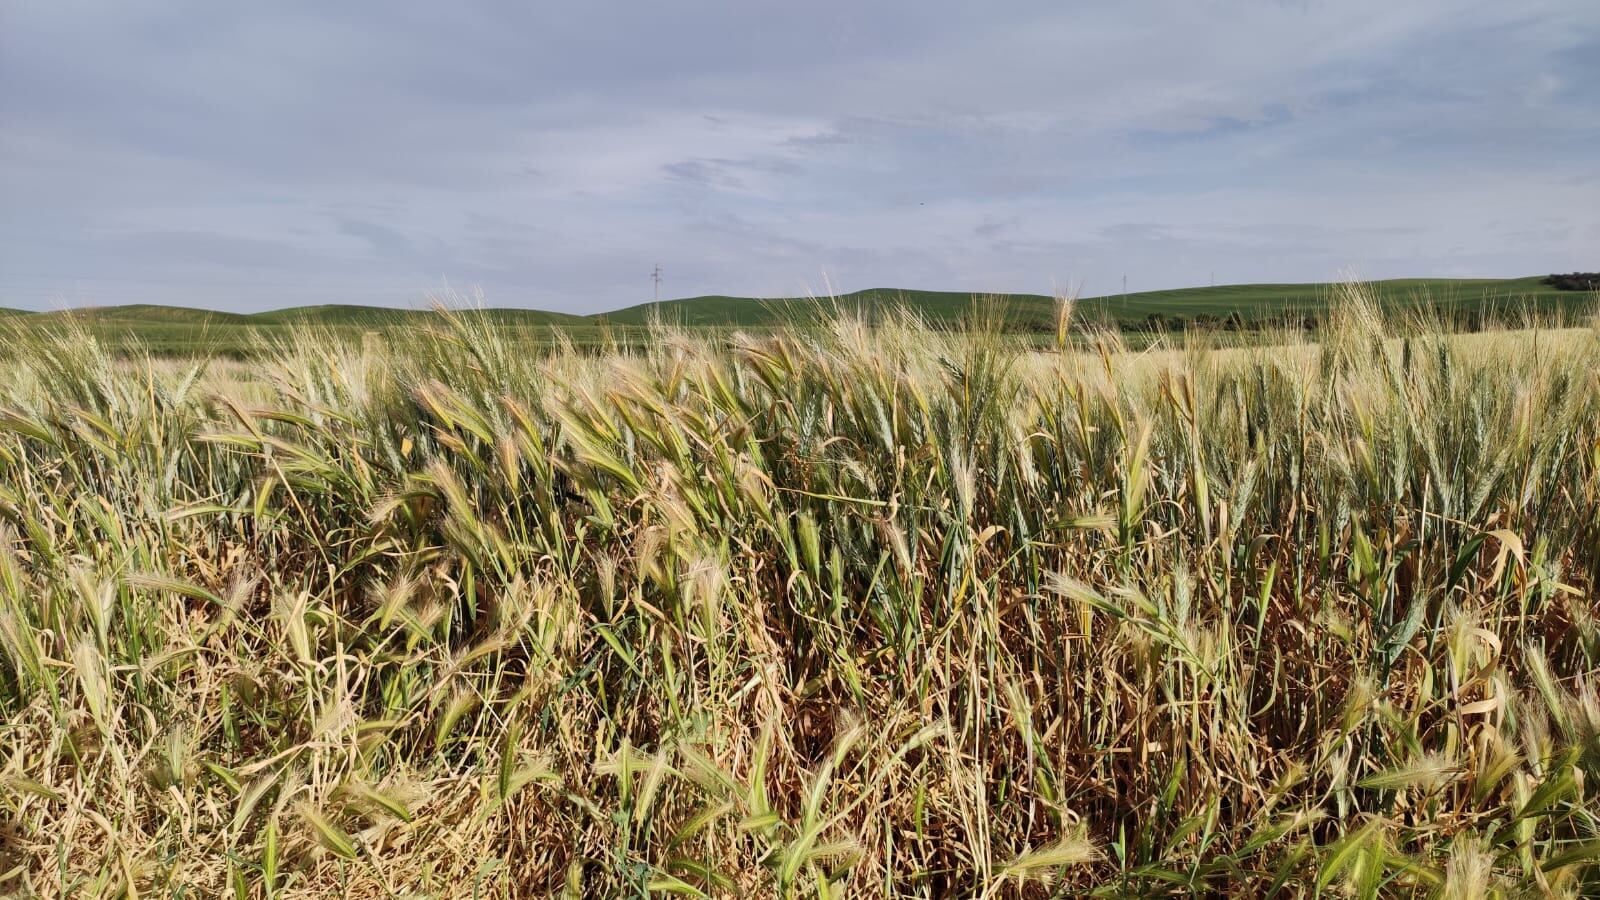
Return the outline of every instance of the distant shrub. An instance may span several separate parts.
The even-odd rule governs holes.
[[[1552,274],[1541,280],[1541,283],[1566,291],[1589,291],[1600,290],[1600,273],[1583,273],[1575,272],[1567,274]]]
[[[1144,326],[1147,331],[1157,332],[1180,333],[1186,329],[1188,323],[1184,316],[1173,314],[1151,313],[1146,318]]]

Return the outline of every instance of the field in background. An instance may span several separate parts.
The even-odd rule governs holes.
[[[0,891],[48,895],[347,896],[869,896],[1284,895],[1593,896],[1600,888],[1600,640],[1600,327],[1453,336],[1422,319],[1387,320],[1359,290],[1325,314],[1316,331],[1275,330],[1258,346],[1218,350],[1207,333],[1172,336],[1132,353],[1114,331],[1075,332],[1044,353],[997,333],[932,331],[906,318],[739,335],[660,327],[638,352],[539,352],[478,318],[425,319],[383,341],[294,340],[256,362],[126,359],[83,333],[14,345],[0,401]]]
[[[770,330],[847,315],[876,320],[907,306],[933,327],[996,326],[1046,345],[1055,329],[1058,300],[1043,295],[1015,294],[979,297],[959,292],[868,290],[832,298],[760,300],[714,296],[665,301],[589,316],[516,309],[461,310],[502,331],[505,339],[543,347],[563,341],[585,349],[641,345],[649,341],[652,322],[709,329],[711,334],[730,335],[734,329]],[[352,306],[307,306],[250,315],[161,306],[137,305],[34,313],[0,310],[0,329],[38,333],[78,327],[117,350],[141,349],[163,355],[263,355],[265,346],[288,338],[298,329],[315,328],[350,341],[371,330],[386,335],[430,322],[432,311]],[[1260,284],[1145,292],[1077,300],[1075,313],[1082,320],[1132,333],[1155,329],[1180,332],[1191,326],[1253,332],[1292,320],[1303,323],[1323,317],[1343,286],[1328,284]],[[1593,292],[1559,291],[1536,278],[1515,279],[1408,279],[1377,282],[1364,286],[1364,294],[1385,309],[1426,309],[1457,328],[1476,328],[1487,322],[1585,318],[1596,306]],[[471,306],[457,297],[451,307]]]

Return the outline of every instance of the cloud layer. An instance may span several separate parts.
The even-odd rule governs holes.
[[[1600,6],[1586,0],[1261,2],[1007,3],[708,2],[563,4],[346,2],[235,5],[192,2],[18,0],[0,11],[0,305],[39,308],[86,303],[165,302],[239,310],[328,302],[416,305],[429,290],[481,286],[491,304],[591,312],[648,299],[652,265],[665,267],[665,294],[787,295],[878,286],[1107,293],[1207,283],[1424,275],[1509,275],[1600,266]]]

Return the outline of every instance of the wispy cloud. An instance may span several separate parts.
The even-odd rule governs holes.
[[[890,285],[980,290],[1048,290],[1054,285],[1163,287],[1206,282],[1429,274],[1506,275],[1590,266],[1600,223],[1600,94],[1600,6],[1578,0],[1383,2],[1027,2],[996,8],[953,2],[763,4],[714,2],[541,5],[287,2],[235,9],[200,2],[62,3],[8,6],[0,41],[0,305],[157,301],[246,309],[335,300],[408,304],[443,283],[482,285],[491,302],[591,312],[640,300],[655,262],[666,266],[668,294],[771,294]]]

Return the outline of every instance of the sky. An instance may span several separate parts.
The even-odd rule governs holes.
[[[482,297],[484,304],[592,313],[650,300],[652,267],[662,266],[662,295],[798,296],[880,287],[1099,294],[1204,284],[1427,276],[1493,277],[1600,269],[1600,3],[1593,0],[1301,0],[1152,0],[976,3],[939,0],[730,0],[415,3],[392,0],[260,3],[0,0],[0,306],[31,309],[155,302],[243,312],[325,302],[421,306],[432,296]]]

